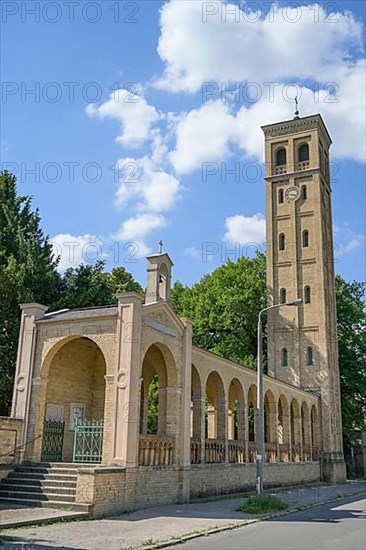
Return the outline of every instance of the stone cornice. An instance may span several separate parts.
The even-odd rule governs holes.
[[[270,176],[266,176],[264,179],[269,182],[276,181],[284,181],[284,182],[289,179],[300,178],[308,177],[321,172],[320,168],[312,168],[314,169],[310,169],[301,171],[296,171],[290,172],[283,174],[275,174]]]
[[[329,145],[333,143],[322,118],[320,114],[310,116],[281,122],[263,126],[261,128],[264,133],[266,138],[281,136],[308,131],[309,130],[320,128],[323,134],[327,139]]]

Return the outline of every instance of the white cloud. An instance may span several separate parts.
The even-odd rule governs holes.
[[[289,78],[315,79],[322,82],[333,81],[334,71],[340,64],[349,62],[348,53],[350,45],[361,48],[362,25],[356,21],[350,12],[338,13],[327,19],[327,12],[319,4],[286,8],[274,3],[266,16],[257,12],[251,15],[234,4],[227,4],[220,0],[213,3],[196,1],[175,0],[165,4],[161,10],[161,33],[157,52],[165,63],[164,75],[156,82],[156,86],[173,91],[196,92],[205,81],[228,82],[246,81],[263,82]],[[209,16],[208,11],[213,9],[217,12]]]
[[[226,232],[224,236],[224,240],[230,243],[239,243],[240,245],[251,244],[255,243],[259,245],[263,243],[265,239],[265,219],[262,214],[257,214],[252,216],[236,215],[226,218],[225,222]]]
[[[334,226],[334,255],[335,257],[344,255],[354,251],[360,248],[365,247],[366,243],[366,236],[363,234],[355,233],[348,222],[346,222],[339,226],[336,223]]]
[[[138,215],[127,220],[123,223],[116,237],[121,240],[130,241],[139,241],[143,239],[152,231],[166,226],[166,220],[162,215],[156,214],[147,214]]]
[[[245,155],[263,162],[263,137],[260,125],[292,118],[294,110],[292,101],[297,92],[300,97],[300,117],[321,112],[334,142],[332,153],[334,159],[366,160],[366,135],[365,128],[366,110],[364,89],[366,70],[364,57],[359,59],[362,53],[362,24],[356,21],[350,12],[332,14],[329,18],[321,5],[289,7],[273,4],[267,16],[261,15],[256,22],[237,6],[196,1],[190,2],[175,0],[164,5],[161,11],[161,34],[157,51],[165,64],[164,75],[154,84],[173,92],[197,92],[206,82],[220,90],[236,88],[239,98],[249,99],[249,89],[255,92],[257,101],[248,106],[243,106],[234,114],[237,96],[223,93],[224,103],[212,100],[201,107],[176,117],[176,146],[169,157],[177,173],[187,174],[199,168],[203,162],[222,160],[230,153],[230,144],[238,145]],[[218,12],[202,21],[206,9]],[[229,10],[236,11],[237,21],[234,15],[229,15]],[[290,82],[297,82],[296,88]]]
[[[145,257],[151,250],[145,242],[145,238],[150,233],[166,226],[168,221],[160,214],[154,214],[144,213],[130,218],[123,223],[118,233],[112,237],[120,241],[125,241],[133,247],[132,255],[139,257]]]
[[[68,267],[77,268],[81,263],[86,264],[94,264],[96,261],[101,260],[107,256],[103,251],[102,246],[102,240],[94,235],[86,234],[77,236],[67,233],[63,234],[59,234],[50,239],[55,257],[60,257],[60,261],[58,267],[58,271],[65,271]]]
[[[111,93],[108,100],[99,106],[93,104],[89,104],[86,109],[89,116],[97,116],[102,119],[107,117],[116,119],[121,123],[122,129],[122,134],[115,139],[126,147],[130,148],[137,147],[144,143],[150,136],[152,126],[159,120],[161,116],[154,106],[149,105],[145,99],[139,95],[134,94],[122,88]]]
[[[229,151],[229,142],[231,134],[235,128],[234,124],[236,119],[231,116],[229,111],[229,107],[220,101],[213,101],[205,104],[199,109],[192,110],[187,114],[183,114],[177,124],[176,133],[176,147],[170,154],[170,159],[177,173],[182,174],[188,173],[202,166],[202,162],[211,162],[221,160],[226,157]]]
[[[157,168],[151,158],[147,157],[140,158],[127,158],[118,160],[117,165],[121,175],[120,183],[115,198],[117,205],[124,206],[127,202],[133,198],[138,200],[140,209],[156,212],[167,211],[173,208],[179,195],[180,187],[180,182],[172,175],[161,169]]]
[[[366,85],[365,79],[366,69],[364,60],[357,63],[353,68],[339,70],[336,88],[330,84],[326,90],[313,90],[306,87],[289,87],[283,82],[277,87],[278,93],[274,94],[273,102],[269,102],[266,94],[249,108],[241,107],[236,116],[236,132],[235,139],[238,146],[242,148],[247,156],[255,156],[258,160],[263,161],[263,134],[260,126],[270,123],[290,119],[293,115],[293,106],[289,100],[297,94],[300,98],[300,116],[305,116],[320,112],[328,129],[334,143],[331,154],[333,159],[342,159],[349,158],[361,162],[366,160],[365,105],[365,95],[357,90],[364,90]],[[284,101],[283,92],[288,99]]]
[[[333,94],[333,86],[329,86],[327,90],[313,90],[306,87],[289,86],[284,82],[278,85],[272,102],[265,93],[261,99],[249,106],[241,106],[235,115],[231,111],[233,106],[219,101],[211,101],[199,108],[182,115],[177,123],[176,132],[177,140],[175,148],[170,154],[170,159],[178,174],[187,174],[202,168],[202,162],[223,162],[233,151],[233,146],[239,147],[243,152],[243,157],[253,157],[259,162],[264,162],[264,140],[261,125],[293,118],[294,104],[291,100],[298,94],[300,100],[300,116],[305,116],[320,112],[333,140],[332,159],[344,159],[349,158],[361,162],[366,160],[365,103],[365,95],[354,91],[365,89],[365,62],[361,61],[352,68],[339,72],[339,81],[337,94]]]

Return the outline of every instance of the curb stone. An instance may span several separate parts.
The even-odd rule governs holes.
[[[311,503],[284,511],[267,515],[263,515],[259,517],[232,524],[227,524],[220,527],[216,527],[209,529],[185,535],[178,538],[160,542],[150,545],[143,545],[135,548],[135,550],[156,550],[173,546],[187,542],[196,538],[199,538],[218,533],[243,527],[247,525],[269,520],[277,517],[289,515],[306,509],[316,507],[327,503],[340,501],[346,498],[365,494],[364,490],[353,493],[347,493],[337,498],[326,499],[319,502]]]

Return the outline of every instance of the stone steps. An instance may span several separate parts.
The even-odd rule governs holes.
[[[7,477],[2,479],[0,483],[0,502],[10,502],[30,506],[37,506],[57,508],[65,508],[76,510],[82,512],[88,512],[90,509],[90,505],[80,503],[76,503],[77,475],[78,464],[52,463],[23,463],[17,467],[15,471],[9,473]]]

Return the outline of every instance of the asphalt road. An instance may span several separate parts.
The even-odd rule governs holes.
[[[334,550],[364,550],[366,546],[366,516],[365,512],[366,500],[358,496],[314,507],[273,520],[263,522],[193,540],[184,544],[170,548],[185,550]]]

